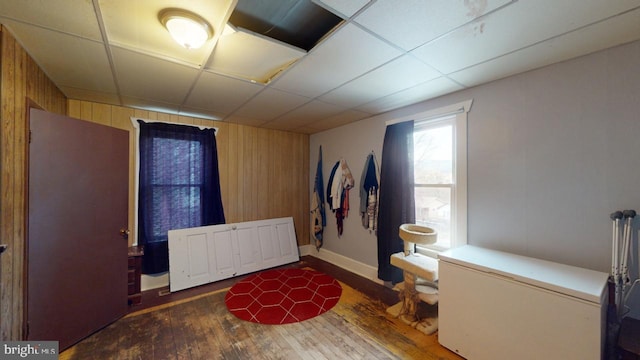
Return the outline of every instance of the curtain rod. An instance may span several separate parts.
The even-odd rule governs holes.
[[[199,128],[200,130],[209,129],[214,129],[216,134],[217,135],[219,131],[219,128],[214,126],[196,125],[192,124],[187,124],[160,120],[156,120],[146,119],[138,117],[130,117],[131,121],[135,129],[139,128],[139,124],[138,124],[137,120],[140,120],[146,123],[164,123],[168,124],[188,126],[195,127]]]

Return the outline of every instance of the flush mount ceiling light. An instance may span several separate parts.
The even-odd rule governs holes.
[[[162,10],[158,15],[159,20],[172,36],[176,42],[188,49],[196,49],[200,47],[213,36],[213,30],[211,26],[205,19],[194,13],[185,10],[172,8]]]

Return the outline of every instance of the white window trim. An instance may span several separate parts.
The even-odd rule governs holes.
[[[470,99],[465,101],[439,108],[426,111],[396,119],[387,121],[386,126],[412,120],[419,122],[436,121],[449,115],[456,115],[455,122],[454,145],[454,156],[456,163],[456,167],[454,171],[455,196],[454,201],[456,210],[453,215],[452,221],[455,225],[452,229],[454,241],[451,244],[451,248],[467,244],[467,114],[470,110],[474,99]],[[432,248],[424,246],[417,246],[417,252],[433,257],[437,257],[438,253],[442,252],[442,249]]]
[[[388,120],[385,124],[387,126],[403,122],[412,120],[417,121],[421,121],[430,120],[443,117],[449,115],[460,113],[464,113],[466,118],[466,113],[469,112],[472,105],[473,99],[470,99],[465,101],[454,104],[447,106],[418,113],[391,120]]]
[[[139,185],[139,173],[140,167],[139,152],[139,148],[140,126],[137,120],[140,120],[146,123],[162,123],[196,127],[202,130],[205,129],[214,129],[217,137],[219,131],[218,127],[198,125],[180,123],[146,119],[138,117],[130,117],[130,120],[133,126],[135,132],[134,159],[135,164],[134,167],[134,220],[133,228],[130,234],[133,238],[132,245],[134,246],[138,245],[137,231],[138,227]]]

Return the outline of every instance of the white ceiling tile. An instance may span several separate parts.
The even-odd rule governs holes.
[[[71,87],[63,86],[59,86],[60,90],[70,99],[82,99],[85,101],[89,101],[106,104],[120,104],[120,100],[118,95],[114,92],[110,93],[104,92],[85,89],[79,89]]]
[[[210,120],[223,121],[225,114],[210,110],[197,109],[185,108],[181,108],[179,112],[180,115],[193,117]]]
[[[2,0],[0,3],[0,19],[4,18],[18,20],[22,22],[33,23],[37,24],[42,27],[85,38],[100,41],[102,40],[97,21],[96,15],[91,1],[47,0]]]
[[[270,120],[294,109],[310,101],[311,99],[293,94],[274,89],[267,88],[261,92],[250,100],[240,109],[233,114],[235,116],[248,117],[265,121]]]
[[[341,126],[349,123],[367,118],[371,116],[371,114],[366,112],[353,110],[349,110],[326,118],[320,121],[316,121],[311,123],[306,126],[307,127],[314,130],[314,132],[327,130]]]
[[[117,75],[118,84],[123,96],[160,101],[160,102],[180,105],[198,74],[198,70],[193,68],[159,59],[119,48],[112,48],[113,58]]]
[[[234,114],[229,116],[225,117],[224,121],[227,122],[242,125],[258,127],[260,127],[267,121],[263,120],[254,118],[239,116]]]
[[[399,50],[385,43],[352,24],[346,24],[301,60],[292,68],[279,77],[272,83],[272,87],[308,97],[315,97],[335,88],[346,82],[371,70],[402,54]]]
[[[204,109],[213,111],[227,115],[244,103],[260,91],[264,89],[263,85],[256,84],[246,81],[232,78],[208,72],[203,72],[185,103],[186,107],[197,109]]]
[[[207,68],[214,71],[262,83],[266,83],[283,70],[307,53],[302,50],[243,29],[238,29],[233,33],[221,36]]]
[[[50,76],[51,80],[60,86],[65,86],[77,88],[84,88],[88,90],[115,93],[116,89],[103,45],[97,42],[16,22],[8,21],[18,40],[30,51],[30,55],[37,60],[39,66]]]
[[[407,51],[411,50],[483,15],[512,2],[511,0],[449,1],[435,0],[378,0],[364,12],[355,18],[356,22]]]
[[[295,129],[295,133],[305,134],[309,134],[310,135],[319,132],[318,130],[309,127],[303,126]]]
[[[270,127],[275,125],[279,128],[282,126],[292,129],[303,126],[310,126],[314,123],[343,112],[346,110],[345,108],[330,104],[315,100],[314,100],[276,119],[265,124],[265,125]]]
[[[638,1],[603,2],[598,0],[577,1],[536,0],[538,1],[520,1],[469,24],[414,50],[412,54],[446,74],[454,72],[517,50],[617,14],[638,5]]]
[[[280,130],[285,131],[298,132],[298,129],[304,126],[298,119],[278,119],[276,120],[267,122],[261,125],[261,127],[269,129]]]
[[[357,108],[359,110],[375,114],[384,112],[423,101],[432,98],[454,92],[462,89],[463,87],[451,80],[444,77],[435,79],[416,86],[368,103]]]
[[[151,111],[160,112],[170,114],[178,114],[175,104],[167,103],[162,102],[151,99],[143,99],[134,97],[126,96],[122,96],[122,105],[128,107],[136,108]]]
[[[224,114],[209,110],[197,109],[193,109],[186,107],[180,109],[179,113],[180,115],[206,119],[220,121],[226,116]]]
[[[577,57],[588,53],[635,40],[640,38],[640,9],[610,19],[535,45],[449,75],[449,77],[467,86],[473,86],[561,61]]]
[[[338,15],[344,18],[348,18],[354,15],[358,11],[370,2],[370,0],[312,0],[313,2]]]
[[[338,105],[351,107],[360,105],[411,87],[424,82],[442,76],[437,71],[410,55],[405,55],[390,62],[320,97],[321,100]]]

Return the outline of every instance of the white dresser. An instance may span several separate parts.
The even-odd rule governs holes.
[[[587,360],[603,358],[606,321],[606,285],[609,274],[467,245],[453,249],[439,256],[439,341],[442,345],[468,359],[537,359]]]

